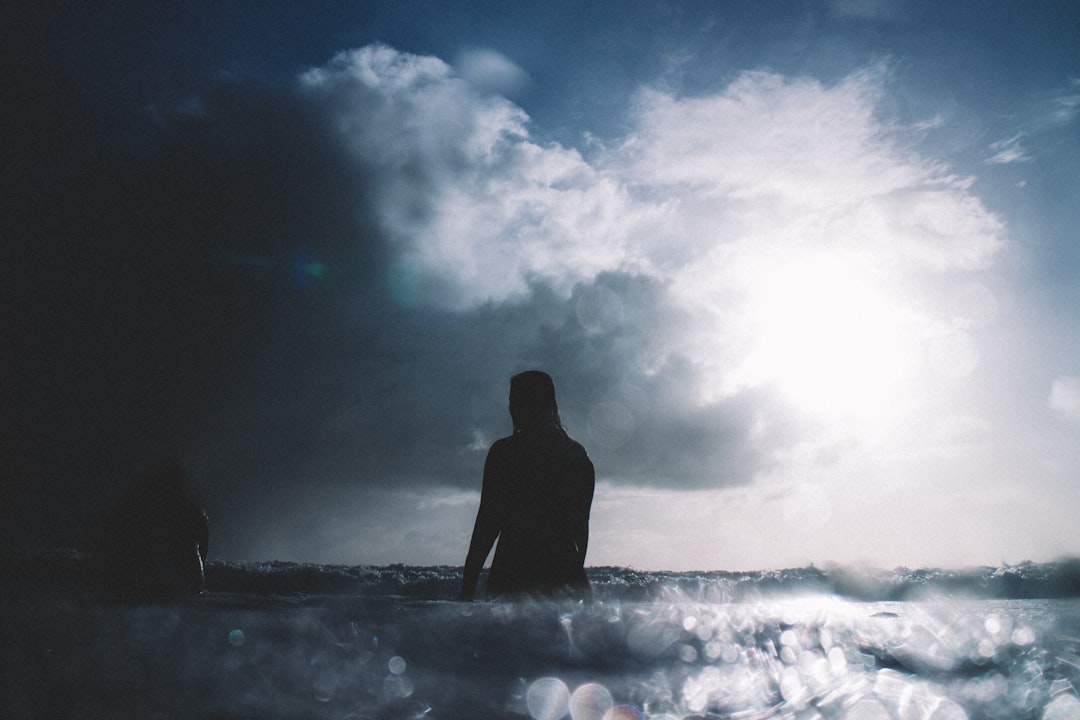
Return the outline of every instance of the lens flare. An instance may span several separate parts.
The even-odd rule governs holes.
[[[404,258],[396,262],[388,269],[386,281],[389,293],[394,302],[401,307],[411,307],[417,303],[421,290],[421,273],[418,265]]]
[[[604,714],[603,720],[642,720],[642,714],[636,707],[629,705],[619,705],[613,707]],[[654,716],[650,715],[650,717],[655,717],[659,720],[664,720],[664,716]]]
[[[568,687],[562,680],[552,677],[546,677],[537,680],[531,684],[526,694],[526,705],[531,716],[536,720],[560,720],[569,710],[570,695]]]
[[[626,443],[634,434],[635,424],[633,413],[623,404],[611,401],[604,401],[593,406],[588,414],[587,425],[589,436],[593,443],[609,450],[617,449]]]
[[[586,683],[575,690],[569,701],[570,714],[573,720],[603,720],[613,705],[613,700],[610,692],[602,685],[595,683]]]
[[[293,287],[299,290],[304,290],[308,288],[313,280],[322,278],[327,270],[323,263],[315,260],[312,249],[303,245],[294,251],[290,268],[291,279]]]

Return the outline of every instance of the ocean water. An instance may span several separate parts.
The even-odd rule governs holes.
[[[1029,566],[946,573],[939,571],[860,573],[803,569],[771,573],[644,573],[615,567],[591,570],[596,596],[589,602],[454,602],[460,568],[351,568],[281,563],[212,563],[208,569],[208,595],[155,603],[108,603],[80,579],[78,558],[5,564],[0,610],[4,718],[498,718],[600,720],[711,718],[834,718],[847,720],[1080,719],[1080,600],[1069,596],[1071,565]]]

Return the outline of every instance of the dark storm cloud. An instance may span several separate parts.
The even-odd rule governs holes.
[[[102,162],[5,215],[3,229],[15,271],[4,292],[6,426],[10,427],[4,474],[29,487],[32,507],[52,492],[43,483],[63,483],[58,499],[84,508],[118,471],[129,471],[154,454],[221,456],[212,445],[188,449],[185,442],[207,428],[220,435],[263,416],[261,409],[274,406],[278,392],[266,385],[267,373],[276,378],[296,366],[300,349],[317,335],[335,283],[347,276],[361,288],[377,259],[374,245],[363,243],[363,209],[352,196],[346,209],[335,189],[351,184],[351,171],[337,163],[310,116],[286,95],[232,82],[206,95],[200,115],[173,113],[150,153]],[[268,443],[261,452],[273,456],[275,444]]]
[[[795,438],[790,413],[763,389],[750,390],[707,403],[706,373],[693,360],[670,349],[691,320],[671,300],[668,285],[652,278],[605,272],[591,282],[579,284],[570,296],[562,322],[539,327],[524,349],[523,358],[556,374],[563,422],[585,443],[605,478],[621,482],[679,488],[722,487],[747,483],[770,465],[773,454]]]
[[[172,109],[157,109],[158,135],[146,150],[98,164],[24,203],[3,218],[13,281],[5,285],[4,474],[12,491],[12,535],[23,534],[38,515],[28,510],[58,503],[76,528],[125,481],[164,454],[185,462],[212,510],[264,504],[342,483],[475,486],[485,444],[508,431],[504,397],[511,372],[541,366],[556,376],[568,426],[595,452],[603,477],[678,486],[746,482],[761,459],[746,437],[747,412],[742,403],[687,411],[696,378],[691,363],[665,356],[658,325],[671,313],[662,285],[646,278],[612,273],[582,284],[567,298],[538,279],[525,295],[455,311],[402,302],[394,273],[395,248],[371,208],[387,170],[344,148],[324,109],[299,92],[231,78]],[[722,455],[723,470],[706,471]]]

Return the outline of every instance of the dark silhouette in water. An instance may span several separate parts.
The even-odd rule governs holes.
[[[208,551],[209,529],[207,515],[187,490],[185,473],[178,464],[170,462],[138,483],[107,517],[99,530],[96,546],[103,588],[110,597],[125,600],[160,599],[204,592],[204,565]]]
[[[464,569],[460,599],[471,600],[474,596],[480,572],[493,544],[498,540],[487,583],[489,597],[525,595],[584,597],[590,589],[583,567],[588,543],[588,523],[594,488],[594,468],[584,448],[568,436],[559,419],[552,378],[541,371],[527,371],[511,377],[509,404],[514,430],[512,435],[496,441],[490,448],[485,464],[481,500]]]

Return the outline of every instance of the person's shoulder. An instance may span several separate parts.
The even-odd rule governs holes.
[[[489,457],[497,457],[512,451],[514,438],[512,435],[495,440],[491,445],[488,452]]]
[[[578,459],[589,460],[587,451],[582,444],[572,438],[569,434],[564,431],[563,433],[566,443],[566,454]]]

